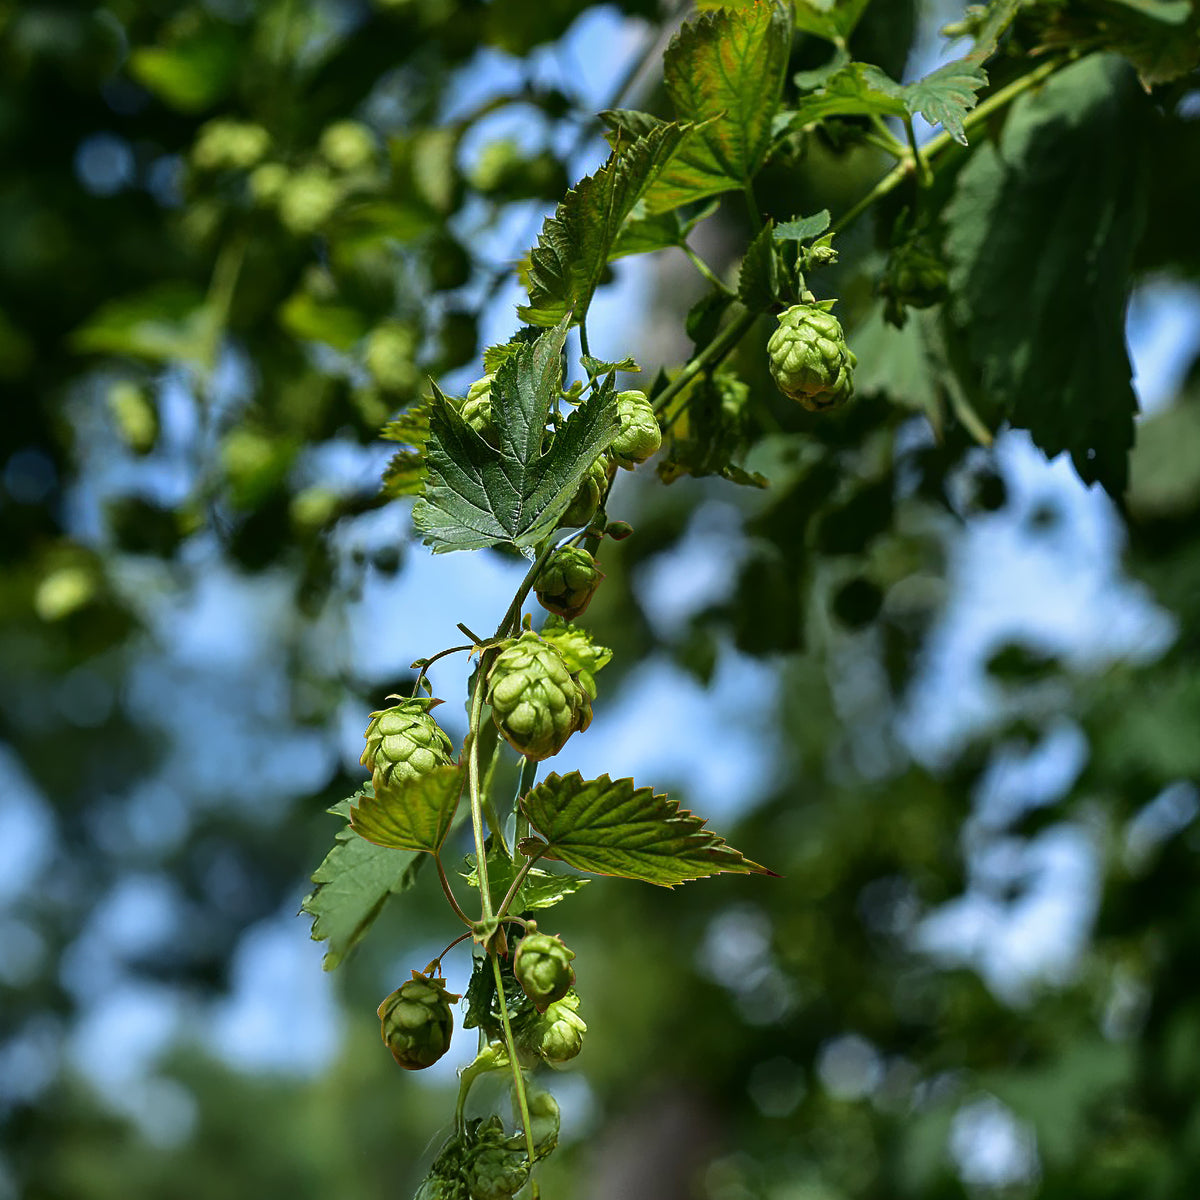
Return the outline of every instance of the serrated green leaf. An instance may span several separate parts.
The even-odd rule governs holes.
[[[639,373],[641,369],[640,365],[631,357],[627,357],[618,361],[607,361],[598,359],[588,355],[582,355],[580,362],[589,375],[594,376],[606,375],[614,371],[622,371],[634,373]]]
[[[541,851],[543,857],[560,860],[577,869],[593,873],[619,876],[668,887],[723,872],[775,874],[746,858],[705,827],[705,822],[663,795],[655,796],[651,788],[636,788],[632,779],[611,780],[607,775],[585,782],[577,771],[565,777],[552,774],[523,798],[520,806],[534,828],[547,840],[548,848]]]
[[[608,263],[609,253],[628,213],[677,150],[687,130],[676,124],[660,124],[624,147],[614,151],[607,163],[593,175],[584,178],[564,197],[553,216],[546,219],[536,246],[531,250],[528,283],[530,303],[517,311],[523,320],[539,326],[553,326],[568,316],[573,323],[582,320]]]
[[[493,1040],[501,1040],[504,1035],[502,1020],[497,1000],[494,970],[488,956],[474,958],[472,974],[464,994],[467,1008],[462,1024],[465,1029],[480,1028]],[[513,974],[512,965],[513,955],[498,958],[507,1009],[511,1021],[515,1022],[528,1012],[534,1011],[532,1003]]]
[[[494,450],[463,420],[456,407],[435,387],[427,452],[429,474],[424,494],[414,507],[413,522],[435,553],[508,544],[523,549],[535,545],[549,533],[575,494],[587,468],[611,442],[619,429],[614,383],[608,378],[565,420],[543,452],[549,410],[562,386],[561,355],[567,328],[566,317],[552,330],[523,346],[496,370],[491,389],[492,418],[500,431],[501,446]]]
[[[678,118],[694,122],[695,130],[646,194],[645,203],[649,213],[666,211],[695,200],[743,187],[763,163],[772,142],[772,122],[781,97],[791,45],[791,16],[783,4],[760,2],[748,7],[710,12],[683,26],[664,54],[664,82]]]
[[[908,112],[904,99],[904,89],[875,66],[860,62],[850,62],[826,80],[820,88],[801,99],[790,113],[782,114],[776,124],[776,134],[788,129],[797,130],[830,117],[863,116],[904,116]]]
[[[541,637],[553,643],[563,656],[569,671],[573,674],[577,674],[580,682],[593,700],[597,697],[595,674],[610,662],[613,654],[612,650],[595,642],[588,631],[556,615],[549,615],[541,628]]]
[[[753,240],[747,250],[740,268],[738,286],[738,298],[745,307],[753,312],[767,312],[775,308],[779,294],[779,266],[775,249],[773,224],[769,219]]]
[[[335,844],[312,876],[315,888],[302,902],[301,909],[314,918],[311,933],[313,940],[328,941],[329,947],[323,961],[324,970],[334,970],[364,935],[381,912],[389,897],[412,886],[421,857],[419,853],[374,845],[361,838],[348,824],[336,836]],[[328,811],[345,818],[349,817],[350,801],[344,801]]]
[[[384,426],[380,435],[385,439],[403,444],[406,448],[397,451],[385,469],[382,480],[382,493],[391,498],[420,494],[424,486],[427,473],[425,449],[429,436],[429,423],[432,401],[424,399]]]
[[[354,797],[350,812],[351,826],[359,836],[378,846],[433,853],[440,848],[451,826],[462,790],[464,775],[459,765],[444,765],[414,778],[392,781],[382,791],[368,787]]]
[[[795,241],[802,242],[812,240],[824,233],[831,223],[831,216],[827,208],[809,217],[797,218],[776,224],[773,235],[776,241]]]
[[[676,211],[647,214],[640,201],[638,207],[633,211],[622,227],[609,252],[609,261],[636,254],[650,253],[683,245],[685,238],[682,221]]]
[[[528,911],[549,909],[591,881],[579,877],[555,874],[534,867],[526,875],[508,911],[516,916]],[[488,855],[488,877],[493,909],[497,909],[507,893],[516,875],[517,867],[507,853],[499,849],[492,849]],[[474,856],[468,856],[468,870],[463,876],[469,886],[478,889],[479,885]]]
[[[1145,118],[1138,87],[1129,67],[1113,56],[1096,55],[1082,60],[1052,76],[1038,93],[1020,98],[1011,109],[999,143],[979,145],[964,167],[945,211],[952,317],[963,331],[984,387],[1016,426],[1027,429],[1048,457],[1068,449],[1081,477],[1119,495],[1124,489],[1136,407],[1124,337],[1124,312],[1140,218],[1142,165],[1138,122]]]
[[[967,145],[963,124],[964,117],[976,104],[978,91],[987,85],[987,75],[979,65],[970,58],[952,61],[904,89],[904,102],[910,114],[920,114],[932,124],[940,124],[960,144]]]

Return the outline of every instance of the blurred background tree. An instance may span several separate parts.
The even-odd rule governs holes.
[[[378,1038],[374,1004],[441,944],[439,904],[413,891],[342,971],[326,977],[297,907],[337,825],[323,811],[356,787],[364,718],[460,620],[485,625],[507,601],[514,564],[488,553],[430,561],[378,484],[391,453],[377,432],[434,377],[460,392],[480,373],[479,350],[516,329],[517,273],[543,214],[605,154],[593,112],[625,102],[660,111],[658,56],[685,10],[656,4],[437,0],[114,0],[108,5],[0,2],[0,215],[0,613],[0,1198],[408,1196],[433,1154],[453,1089],[453,1070],[401,1077]],[[765,370],[766,323],[738,360],[749,379],[746,467],[771,480],[763,492],[711,478],[624,480],[619,496],[637,536],[605,550],[607,582],[587,615],[598,640],[615,648],[590,732],[562,755],[562,769],[616,768],[677,792],[783,879],[721,878],[674,894],[628,883],[583,890],[561,913],[588,995],[586,1051],[559,1080],[564,1150],[546,1166],[545,1194],[614,1198],[1181,1197],[1200,1193],[1197,781],[1200,777],[1200,291],[1200,119],[1190,3],[1032,3],[1010,37],[1025,44],[1112,45],[1110,102],[1041,147],[1046,161],[1089,136],[1120,169],[1082,181],[1114,213],[1110,253],[1136,285],[1129,324],[1143,406],[1127,489],[1114,502],[1014,431],[981,449],[953,374],[914,350],[912,331],[885,328],[876,291],[899,200],[854,227],[831,283],[860,359],[859,400],[837,417],[809,418],[777,394]],[[683,317],[706,285],[677,251],[626,264],[593,312],[596,353],[671,364],[689,353]],[[853,205],[889,166],[849,122],[846,139],[809,138],[764,178],[759,200],[778,216]],[[1018,281],[961,244],[955,296],[994,310],[985,346],[946,345],[947,358],[1082,338],[1072,306],[1039,312]],[[906,80],[929,70],[955,6],[906,2],[867,5],[849,50]],[[1076,213],[1054,181],[991,216],[1003,253],[1033,261],[1071,238]],[[733,270],[746,219],[736,196],[703,230],[708,259]],[[1050,374],[1028,379],[1017,424],[1037,431],[1038,388],[1079,386]],[[819,69],[828,45],[801,35],[792,69]]]

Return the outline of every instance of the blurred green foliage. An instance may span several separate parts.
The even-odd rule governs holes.
[[[342,975],[342,1043],[332,1066],[298,1077],[232,1069],[205,1050],[203,1016],[231,989],[240,937],[300,898],[337,825],[322,812],[360,783],[340,754],[343,713],[364,714],[401,681],[361,670],[329,643],[364,588],[405,566],[407,543],[354,541],[383,503],[376,470],[323,475],[321,455],[374,446],[383,423],[420,399],[424,381],[478,360],[478,320],[513,267],[487,237],[563,194],[579,98],[547,83],[538,60],[591,5],[576,2],[113,0],[109,5],[0,1],[0,389],[0,748],[13,812],[21,773],[50,804],[39,851],[15,862],[0,925],[0,1198],[406,1196],[431,1160],[450,1101],[397,1072],[377,1036],[373,1006],[440,925],[440,898],[414,889]],[[587,613],[597,641],[614,649],[596,711],[641,660],[660,652],[707,685],[733,647],[770,665],[778,681],[771,788],[728,836],[783,879],[725,878],[672,893],[631,883],[585,888],[564,907],[590,1029],[559,1155],[545,1166],[544,1195],[793,1200],[973,1196],[1174,1199],[1200,1194],[1200,927],[1194,792],[1200,775],[1200,379],[1194,369],[1169,405],[1139,421],[1123,500],[1109,512],[1124,572],[1171,620],[1170,646],[1116,659],[1012,642],[985,648],[994,707],[931,761],[916,759],[901,729],[954,591],[957,547],[1018,510],[1002,469],[969,438],[946,363],[986,362],[974,403],[1033,427],[1062,413],[1099,432],[1108,478],[1123,471],[1129,412],[1120,321],[1129,281],[1196,278],[1197,126],[1178,102],[1195,91],[1191,5],[1079,2],[1031,5],[1011,34],[1025,47],[1117,38],[1142,75],[1112,56],[1073,67],[1105,78],[1063,80],[963,165],[948,211],[956,253],[949,321],[884,327],[873,288],[903,197],[848,235],[832,277],[861,366],[860,399],[834,416],[809,417],[776,393],[765,369],[766,322],[737,357],[749,396],[719,398],[768,490],[697,478],[627,489],[637,536],[605,548],[606,583]],[[190,1097],[195,1119],[180,1141],[159,1143],[93,1090],[72,1059],[88,1013],[115,978],[84,953],[91,916],[125,879],[168,878],[182,910],[174,934],[151,953],[119,955],[120,978],[171,991],[189,1016],[156,1074]],[[1046,979],[998,981],[981,968],[990,946],[938,956],[921,944],[923,921],[968,894],[1011,921],[1036,889],[1037,857],[1064,835],[1087,847],[1091,876],[1071,879],[1086,927]],[[664,629],[640,582],[683,541],[702,502],[738,506],[730,594]],[[869,145],[822,134],[767,165],[758,198],[779,219],[856,202],[887,165]],[[1001,758],[1034,754],[1065,721],[1086,746],[1078,771],[1049,797],[986,816],[986,791]],[[179,620],[213,585],[241,598],[275,587],[243,662],[178,646]],[[925,12],[876,0],[851,27],[850,50],[899,77]],[[455,96],[497,51],[516,64],[520,85],[463,116]],[[538,149],[494,138],[469,157],[466,138],[494,108],[527,112]],[[801,38],[790,69],[820,69],[827,46]],[[619,12],[658,23],[657,6],[629,0]],[[727,203],[716,219],[745,236],[740,206]],[[1038,409],[1047,385],[1068,393],[1066,408]],[[929,415],[939,436],[913,433],[913,410]],[[667,281],[659,300],[670,311],[687,299]],[[660,360],[652,345],[603,348]],[[998,1143],[1006,1169],[985,1170]],[[1058,443],[1077,452],[1077,424]]]

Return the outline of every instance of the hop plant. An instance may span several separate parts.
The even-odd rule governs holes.
[[[531,921],[515,952],[512,972],[539,1013],[544,1013],[550,1005],[563,998],[575,983],[575,971],[570,964],[575,955],[558,937],[538,932],[535,923]]]
[[[771,373],[781,391],[810,411],[821,411],[839,406],[852,396],[853,389],[852,373],[857,360],[847,346],[841,325],[831,311],[833,300],[817,304],[797,304],[782,313],[767,345]]]
[[[476,1143],[472,1148],[466,1172],[471,1200],[504,1200],[519,1191],[528,1178],[529,1164],[524,1155],[524,1147],[521,1139],[506,1136],[499,1120],[493,1116],[478,1130]]]
[[[619,432],[609,448],[609,453],[619,466],[630,469],[649,458],[661,448],[662,436],[656,415],[644,392],[637,390],[619,392],[617,399],[617,413],[620,423]]]
[[[413,970],[412,978],[387,996],[378,1007],[383,1040],[398,1064],[408,1070],[424,1069],[439,1059],[449,1049],[453,1028],[453,1017],[450,1005],[461,998],[447,992],[444,978],[424,975]]]
[[[577,1056],[582,1048],[583,1036],[587,1029],[586,1024],[578,1014],[579,996],[570,990],[565,996],[549,1005],[543,1014],[529,1016],[515,1033],[519,1048],[551,1064],[563,1063]]]
[[[498,655],[488,677],[487,702],[491,705],[496,726],[511,746],[530,759],[540,761],[557,753],[576,730],[586,730],[592,717],[590,699],[584,688],[570,672],[560,651],[533,632],[526,631]]]
[[[574,497],[559,522],[560,527],[574,528],[587,525],[597,511],[607,483],[607,468],[605,460],[602,456],[594,462],[584,476]]]
[[[417,777],[452,761],[452,746],[449,739],[430,714],[430,709],[442,701],[421,697],[406,699],[391,697],[400,701],[390,708],[372,713],[365,734],[367,744],[359,761],[371,770],[373,782],[377,792],[391,783]]]
[[[566,546],[554,552],[539,573],[535,586],[536,596],[544,608],[571,621],[584,611],[604,577],[592,555],[582,547]]]
[[[493,419],[491,397],[491,388],[493,377],[490,373],[472,384],[460,410],[464,421],[474,429],[487,443],[495,448],[499,445],[499,430]]]

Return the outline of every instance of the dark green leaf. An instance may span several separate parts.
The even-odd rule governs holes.
[[[1124,312],[1140,210],[1139,122],[1149,119],[1129,67],[1111,56],[1091,56],[1054,75],[1040,92],[1015,102],[999,144],[982,144],[968,160],[945,212],[953,317],[964,330],[984,385],[1017,427],[1026,428],[1048,457],[1068,449],[1082,478],[1119,495],[1124,488],[1136,406],[1124,337]]]
[[[467,1012],[463,1019],[463,1028],[482,1028],[491,1040],[501,1040],[504,1035],[497,997],[494,970],[488,956],[475,957],[471,978],[465,993]],[[512,1022],[533,1009],[533,1005],[512,973],[512,954],[499,959],[507,1011]]]
[[[768,220],[747,249],[739,273],[738,296],[742,304],[753,312],[768,312],[776,307],[780,291],[778,262],[774,242],[774,224]]]
[[[324,958],[325,971],[336,968],[377,918],[389,897],[412,886],[417,865],[422,856],[418,853],[374,845],[362,838],[348,825],[336,835],[336,843],[311,877],[316,888],[302,902],[302,910],[314,918],[311,934],[313,940],[328,940],[329,948]],[[349,818],[350,801],[344,801],[328,811],[344,818]]]
[[[440,848],[451,826],[462,789],[464,776],[459,765],[445,765],[414,778],[392,781],[382,792],[368,786],[353,799],[350,815],[352,828],[363,838],[378,846],[433,853]]]
[[[544,836],[549,846],[542,856],[560,860],[582,871],[634,879],[668,887],[723,872],[774,874],[766,868],[752,862],[704,827],[705,822],[663,795],[655,796],[650,788],[636,788],[632,779],[611,780],[607,775],[585,782],[577,771],[563,778],[553,773],[523,798],[521,806],[533,827]]]
[[[575,494],[584,473],[617,434],[616,393],[610,378],[599,385],[553,436],[548,450],[543,451],[548,413],[562,385],[561,355],[568,327],[565,317],[555,329],[522,347],[497,369],[491,389],[493,419],[501,431],[501,446],[494,450],[464,422],[456,407],[435,388],[427,453],[429,474],[424,494],[414,507],[413,523],[436,552],[510,544],[521,549],[535,545],[551,530]]]
[[[537,245],[532,249],[528,280],[530,303],[518,310],[523,320],[538,326],[553,326],[569,315],[573,323],[582,320],[607,265],[610,251],[630,210],[674,154],[686,131],[678,125],[660,124],[626,146],[615,150],[606,164],[567,193],[553,217],[546,219]]]

